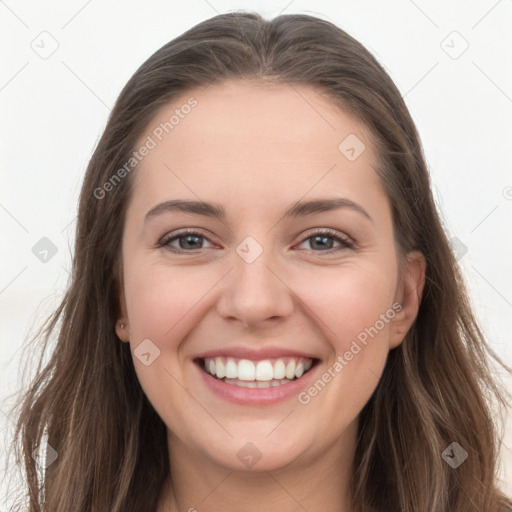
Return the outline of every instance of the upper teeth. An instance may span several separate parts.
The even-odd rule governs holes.
[[[206,371],[220,379],[225,377],[231,379],[237,379],[245,381],[267,381],[298,378],[311,368],[313,360],[297,357],[291,357],[253,361],[246,359],[239,359],[228,357],[216,357],[214,358],[204,358],[204,366]]]

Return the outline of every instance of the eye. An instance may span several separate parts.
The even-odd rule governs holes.
[[[350,239],[341,235],[336,231],[328,229],[320,230],[313,233],[303,240],[300,245],[304,244],[305,242],[309,243],[311,249],[315,252],[323,252],[332,253],[347,249],[353,248],[354,244]],[[333,240],[341,244],[337,247],[333,247]]]
[[[186,229],[176,233],[165,236],[158,244],[158,247],[164,248],[174,253],[182,254],[182,253],[198,251],[205,248],[202,244],[206,241],[210,243],[207,237],[200,232],[192,229]],[[332,253],[347,249],[353,248],[354,244],[349,238],[339,234],[336,230],[325,229],[316,231],[304,239],[300,244],[309,243],[310,249],[316,252]],[[338,247],[333,247],[335,242],[339,243]]]
[[[173,252],[177,253],[190,252],[194,250],[198,250],[203,249],[202,245],[204,241],[208,240],[202,233],[189,229],[187,229],[169,236],[164,237],[157,246],[165,248]],[[172,244],[177,242],[178,246]]]

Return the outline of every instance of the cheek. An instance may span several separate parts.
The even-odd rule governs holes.
[[[178,266],[171,267],[160,264],[150,265],[146,262],[138,264],[135,259],[125,267],[125,292],[130,332],[130,342],[136,374],[144,391],[160,416],[166,419],[166,424],[174,429],[180,428],[180,421],[176,420],[176,411],[191,408],[190,396],[184,392],[181,384],[184,380],[180,348],[183,339],[187,337],[197,324],[203,299],[219,278],[211,272],[205,272],[196,267],[187,268]],[[149,340],[159,348],[158,356],[147,366],[137,358],[137,348],[145,340]]]
[[[345,263],[338,268],[316,268],[313,273],[300,271],[292,273],[283,270],[287,281],[299,299],[295,313],[309,317],[312,325],[321,331],[318,337],[328,339],[331,351],[340,354],[350,349],[351,342],[356,339],[364,341],[365,335],[377,323],[378,335],[369,339],[382,338],[389,328],[388,322],[381,326],[380,315],[385,314],[391,307],[395,289],[394,284],[396,277],[390,265],[383,269],[383,263],[368,262],[364,263]],[[200,266],[168,266],[157,264],[151,266],[133,263],[125,268],[125,291],[132,343],[148,338],[167,349],[176,347],[192,328],[191,324],[207,302],[212,305],[206,298],[209,292],[213,291],[226,269]]]
[[[140,339],[151,338],[167,345],[173,340],[179,340],[179,334],[187,323],[187,319],[191,314],[194,308],[214,285],[218,278],[210,273],[201,272],[196,268],[187,268],[177,266],[173,268],[157,265],[151,267],[135,266],[126,269],[125,291],[128,317],[130,322],[130,335]]]
[[[357,416],[376,388],[389,351],[388,336],[395,313],[392,307],[395,290],[396,274],[391,266],[385,269],[380,265],[367,265],[342,269],[334,275],[326,276],[315,280],[316,286],[308,289],[308,305],[318,318],[317,325],[321,327],[329,347],[329,355],[317,382],[302,394],[299,401],[304,404],[314,403],[313,407],[319,407],[333,424],[343,426]]]
[[[321,327],[325,336],[337,353],[342,353],[349,349],[351,342],[376,324],[379,332],[374,337],[385,335],[389,328],[389,316],[394,313],[391,309],[395,292],[396,275],[392,270],[393,266],[385,268],[381,265],[373,264],[365,265],[348,265],[339,269],[319,272],[314,276],[301,276],[302,283],[297,282],[297,288],[302,290],[301,296],[317,318],[317,325]],[[386,317],[387,322],[381,320],[382,314]],[[364,334],[359,337],[364,339]]]

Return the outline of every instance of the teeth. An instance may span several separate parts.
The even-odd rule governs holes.
[[[314,360],[297,357],[291,357],[253,361],[246,359],[237,359],[229,357],[217,357],[204,359],[204,368],[206,372],[228,383],[249,387],[255,387],[262,388],[280,385],[300,377],[311,368]]]
[[[285,364],[283,360],[279,359],[275,362],[274,367],[274,378],[277,379],[284,379],[285,375]]]
[[[274,377],[274,373],[272,363],[267,360],[257,362],[256,371],[256,380],[261,381],[271,381]],[[218,373],[217,376],[218,378]]]
[[[290,382],[288,379],[273,380],[269,382],[249,381],[243,381],[236,379],[225,379],[224,381],[225,383],[235,385],[241,387],[260,388],[264,388],[278,386]]]
[[[234,360],[232,358],[228,358],[227,360],[226,367],[226,378],[230,378],[235,379],[238,377],[238,367]]]
[[[218,378],[222,378],[226,376],[226,368],[222,360],[222,358],[218,357],[215,361],[215,367],[216,375]]]
[[[287,379],[293,379],[295,376],[295,362],[292,358],[292,360],[290,360],[286,366],[285,375]],[[210,367],[211,369],[211,364]]]
[[[238,379],[246,381],[255,381],[255,373],[256,371],[254,363],[249,360],[243,359],[239,361],[238,368]]]

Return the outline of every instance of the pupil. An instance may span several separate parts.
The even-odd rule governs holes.
[[[180,239],[180,244],[181,248],[190,248],[188,245],[185,247],[183,247],[183,245],[181,242],[182,241],[184,237],[186,240],[186,244],[187,244],[192,240],[191,244],[193,245],[194,243],[193,239],[197,240],[196,241],[202,238],[195,235],[185,235],[187,236],[183,237]],[[197,247],[193,247],[191,248],[196,248]]]
[[[316,242],[317,240],[321,240],[322,241],[318,247],[322,248],[326,248],[326,245],[328,249],[332,248],[332,238],[328,236],[317,236],[313,237],[314,242],[313,245],[313,246],[317,245]],[[326,240],[331,239],[331,243],[330,244],[326,244],[326,241]]]

